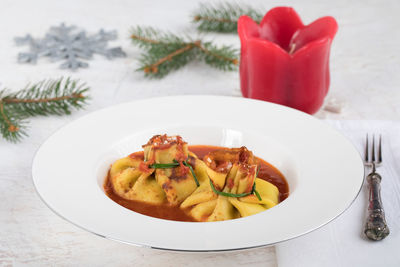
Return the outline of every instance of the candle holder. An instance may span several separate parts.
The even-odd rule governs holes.
[[[289,7],[277,7],[270,10],[263,18],[259,25],[247,16],[241,16],[238,21],[238,32],[241,42],[241,55],[240,68],[241,90],[244,97],[262,100],[284,105],[312,114],[319,110],[328,91],[330,82],[329,64],[330,46],[338,28],[336,20],[332,17],[323,17],[308,25],[304,25],[295,10]]]

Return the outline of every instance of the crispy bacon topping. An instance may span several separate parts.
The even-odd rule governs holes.
[[[187,160],[187,156],[185,155],[184,146],[188,143],[183,140],[181,136],[169,136],[166,134],[161,135],[156,135],[151,138],[148,143],[142,146],[144,148],[150,146],[153,151],[150,158],[145,162],[145,165],[149,166],[155,162],[155,155],[154,151],[168,149],[175,145],[175,154],[174,159],[181,164],[179,169],[182,176],[189,172],[189,167],[184,166],[183,162]]]
[[[173,145],[174,144],[181,145],[186,144],[188,143],[184,142],[181,136],[168,136],[165,134],[161,135],[156,135],[151,138],[148,142],[148,143],[142,146],[143,147],[151,145],[153,148],[154,149],[166,149]]]
[[[248,166],[256,164],[252,152],[247,149],[247,148],[243,146],[239,148],[233,148],[229,149],[229,148],[218,150],[211,152],[204,157],[204,162],[212,169],[218,172],[223,173],[227,173],[235,163],[239,163],[242,167],[247,169]]]

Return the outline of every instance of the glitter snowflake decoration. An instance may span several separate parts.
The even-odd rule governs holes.
[[[91,35],[87,35],[85,31],[78,31],[75,26],[67,26],[63,23],[57,27],[51,27],[43,39],[34,39],[32,36],[28,34],[24,37],[19,37],[15,38],[16,45],[29,45],[31,51],[18,54],[18,62],[23,63],[30,63],[35,64],[39,57],[49,57],[51,61],[56,61],[65,60],[60,66],[59,68],[76,70],[77,68],[88,67],[88,63],[81,60],[83,59],[88,60],[92,58],[94,54],[99,54],[104,56],[108,59],[112,59],[118,57],[126,57],[125,53],[120,47],[108,48],[108,41],[114,40],[118,37],[116,31],[110,31],[108,32],[101,29],[98,33]]]

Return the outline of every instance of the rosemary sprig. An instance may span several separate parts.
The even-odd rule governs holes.
[[[194,12],[193,16],[193,22],[197,24],[197,29],[201,31],[206,31],[226,33],[230,33],[237,32],[237,22],[240,16],[245,15],[250,17],[259,24],[263,17],[263,13],[259,11],[252,7],[244,5],[240,5],[236,3],[232,3],[224,2],[226,3],[210,4],[200,4],[200,7]]]
[[[137,71],[143,71],[146,77],[157,78],[161,78],[171,72],[184,66],[192,60],[202,60],[207,64],[218,69],[225,70],[235,70],[238,64],[238,51],[230,46],[226,46],[218,47],[211,42],[207,42],[200,40],[193,40],[187,37],[180,36],[167,32],[162,32],[150,27],[141,27],[137,26],[131,30],[131,38],[133,43],[146,51],[139,57],[140,65]]]
[[[27,118],[40,115],[44,116],[51,115],[61,115],[70,114],[73,108],[78,109],[82,108],[86,104],[88,97],[84,94],[90,89],[84,84],[76,80],[60,78],[56,80],[45,80],[33,85],[28,85],[26,88],[15,93],[10,93],[7,89],[0,90],[0,132],[4,139],[11,142],[16,142],[20,141],[22,137],[27,136],[26,128]]]

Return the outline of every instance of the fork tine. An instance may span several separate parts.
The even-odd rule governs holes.
[[[380,133],[379,137],[378,150],[378,163],[381,163],[382,161],[382,136]]]
[[[366,134],[366,138],[365,153],[365,162],[369,162],[369,153],[368,144],[369,146],[368,142],[369,144],[368,139],[368,133]]]
[[[375,136],[373,133],[372,140],[372,152],[371,150],[372,158],[372,162],[375,162]]]

